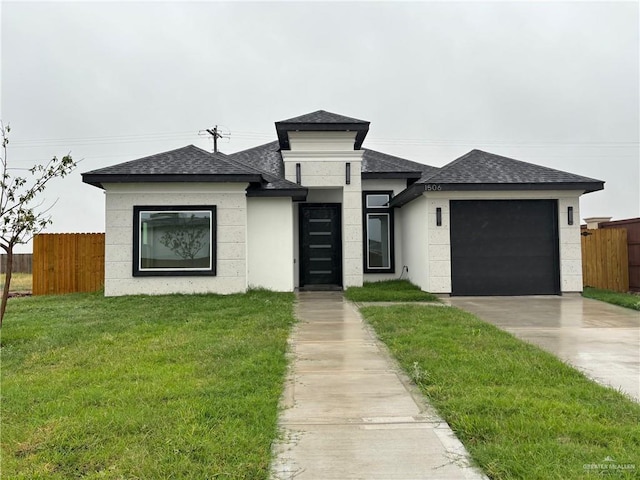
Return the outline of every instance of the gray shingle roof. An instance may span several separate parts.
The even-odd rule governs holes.
[[[238,161],[246,165],[254,166],[254,167],[278,177],[284,177],[284,166],[278,141],[274,141],[269,143],[251,148],[243,151],[227,155],[227,157]]]
[[[281,149],[286,150],[290,149],[288,134],[289,131],[356,131],[354,147],[356,150],[360,148],[368,131],[370,122],[332,113],[323,110],[320,110],[286,120],[275,122],[278,139]]]
[[[249,196],[272,195],[286,191],[290,192],[295,199],[305,200],[308,190],[307,188],[289,181],[284,178],[284,166],[280,152],[278,142],[271,142],[271,143],[226,156],[227,160],[258,172],[262,175],[263,181],[260,185],[255,184],[249,187],[247,191]]]
[[[276,122],[276,124],[281,123],[299,123],[303,124],[312,123],[320,123],[329,124],[333,123],[338,124],[356,124],[356,123],[369,125],[370,122],[325,111],[326,110],[319,110],[317,111],[302,115],[289,119]]]
[[[391,206],[401,206],[426,192],[434,189],[446,191],[513,190],[578,190],[586,193],[604,189],[603,181],[549,168],[493,154],[479,150],[473,150],[439,169],[425,174],[420,179],[398,195],[391,202]]]
[[[598,180],[513,159],[479,150],[473,150],[432,173],[427,173],[417,183],[442,184],[545,184],[551,183],[556,184],[576,184],[603,183]]]
[[[223,155],[208,152],[193,145],[189,145],[181,148],[148,156],[138,159],[91,171],[83,174],[87,176],[128,175],[255,175],[256,172],[241,165],[227,161]]]
[[[307,189],[285,179],[281,149],[288,149],[288,131],[356,131],[356,139],[354,149],[359,149],[368,130],[369,122],[320,110],[276,123],[276,128],[279,140],[229,155],[211,153],[192,145],[84,173],[82,181],[102,188],[102,183],[147,182],[245,182],[250,184],[247,190],[248,196],[290,196],[298,200],[306,199]],[[528,163],[478,150],[473,150],[441,168],[437,168],[368,149],[363,149],[362,178],[405,178],[417,181],[394,198],[392,205],[401,206],[436,184],[439,190],[486,190],[559,189],[580,190],[587,192],[602,190],[604,182],[594,179]]]
[[[408,160],[398,157],[368,149],[363,149],[362,172],[362,178],[419,178],[425,175],[433,173],[438,170],[438,168]]]
[[[383,153],[368,149],[363,149],[362,172],[363,178],[413,178],[417,179],[426,174],[438,170],[437,168]],[[228,155],[227,158],[239,161],[246,165],[253,166],[261,170],[272,174],[277,177],[284,178],[284,165],[278,142],[274,141],[260,146]]]
[[[291,196],[297,199],[306,198],[307,189],[260,168],[261,164],[252,165],[221,153],[211,153],[190,144],[189,146],[88,172],[82,174],[83,182],[102,187],[102,183],[155,182],[191,182],[224,181],[247,182],[251,184],[247,191],[250,196],[273,195]],[[277,147],[277,142],[271,142]]]

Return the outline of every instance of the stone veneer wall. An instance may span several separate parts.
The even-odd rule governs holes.
[[[133,184],[105,184],[106,204],[105,275],[105,296],[139,294],[204,293],[232,293],[245,291],[247,287],[246,241],[247,203],[245,193],[246,183],[175,183]],[[133,206],[147,206],[216,205],[217,222],[217,276],[186,276],[132,277],[133,249]]]

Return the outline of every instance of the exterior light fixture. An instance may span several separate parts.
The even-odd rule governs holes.
[[[436,210],[436,224],[437,226],[441,226],[442,224],[442,211],[441,207],[437,207]]]
[[[574,223],[574,210],[573,206],[569,206],[567,211],[568,217],[568,225],[573,225]]]
[[[347,162],[345,165],[345,177],[346,175],[345,181],[348,186],[351,182],[351,166],[350,162]]]
[[[301,185],[301,165],[300,163],[296,163],[295,170],[296,168],[296,183],[300,185]]]

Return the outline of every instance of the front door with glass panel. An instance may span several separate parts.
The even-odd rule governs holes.
[[[300,204],[299,210],[300,214],[300,288],[324,288],[332,286],[338,287],[342,286],[341,237],[341,204]]]

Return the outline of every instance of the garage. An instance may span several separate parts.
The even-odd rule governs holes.
[[[462,296],[483,295],[531,295],[560,294],[559,243],[558,237],[557,200],[450,200],[451,265],[452,295]]]

